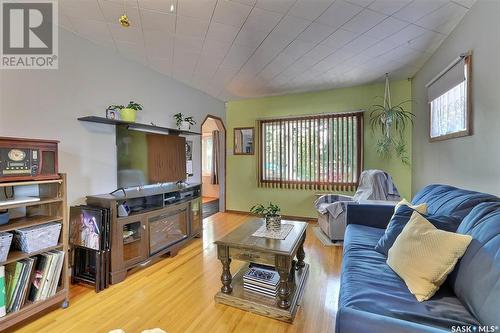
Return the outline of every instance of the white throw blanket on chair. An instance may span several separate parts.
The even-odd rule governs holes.
[[[369,200],[390,201],[399,201],[400,197],[399,193],[390,175],[381,170],[364,170],[361,174],[358,188],[354,196],[350,196],[337,194],[326,194],[317,199],[314,204],[318,212],[324,215],[329,214],[331,223],[338,224],[340,228],[345,228],[345,209],[348,204],[357,204],[363,201]],[[327,234],[331,233],[326,230],[322,230]],[[325,228],[323,224],[322,229]]]
[[[363,200],[372,200],[395,201],[400,200],[400,196],[391,176],[382,170],[364,170],[361,175],[358,188],[354,196],[350,196],[334,194],[328,194],[318,198],[315,202],[315,206],[317,211],[323,214],[330,213],[335,219],[343,212],[347,203],[358,203]]]

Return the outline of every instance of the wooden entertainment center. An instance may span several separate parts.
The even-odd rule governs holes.
[[[110,209],[111,215],[111,258],[110,279],[112,284],[119,283],[125,279],[128,271],[134,268],[147,265],[156,257],[167,254],[174,257],[180,248],[193,238],[202,234],[201,188],[200,184],[186,185],[158,184],[121,190],[113,194],[96,195],[87,197],[87,204]],[[131,208],[128,216],[119,217],[118,207],[125,203]]]

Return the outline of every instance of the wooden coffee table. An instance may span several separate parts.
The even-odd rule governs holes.
[[[305,254],[303,247],[306,235],[307,223],[283,220],[282,223],[292,224],[293,228],[284,240],[280,240],[251,236],[257,229],[265,223],[262,219],[256,219],[243,224],[227,235],[215,242],[217,246],[218,259],[222,262],[221,289],[215,296],[214,301],[287,322],[292,322],[294,318],[303,293],[309,270],[309,265],[304,262]],[[278,296],[275,298],[263,296],[243,289],[243,276],[250,266],[246,264],[232,277],[230,270],[230,264],[233,259],[242,261],[274,266],[280,277]]]

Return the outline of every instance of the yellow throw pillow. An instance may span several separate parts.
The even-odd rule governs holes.
[[[472,239],[470,235],[465,235],[439,230],[417,212],[414,211],[409,221],[388,252],[387,264],[403,279],[411,293],[414,294],[419,302],[427,300],[433,296],[465,252]]]
[[[405,199],[402,199],[401,201],[396,204],[394,211],[395,213],[401,205],[405,205],[421,214],[427,214],[427,207],[428,209],[427,203],[417,204],[419,205],[413,205]]]

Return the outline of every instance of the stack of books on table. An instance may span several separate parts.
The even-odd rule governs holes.
[[[243,275],[243,285],[245,290],[249,291],[265,296],[272,297],[276,297],[278,293],[279,279],[280,281],[279,274],[271,267],[265,266],[252,264],[247,272]]]

